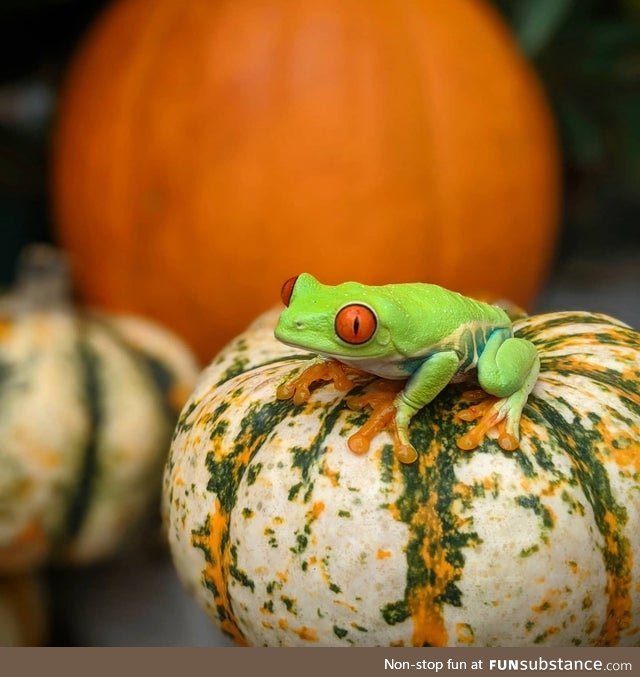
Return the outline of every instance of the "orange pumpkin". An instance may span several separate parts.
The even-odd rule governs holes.
[[[480,288],[527,305],[538,290],[551,254],[558,206],[558,159],[550,116],[539,83],[516,48],[507,28],[488,4],[474,0],[304,0],[191,0],[121,0],[109,8],[76,57],[62,101],[54,147],[53,198],[60,238],[74,256],[78,286],[87,301],[118,311],[133,311],[159,319],[188,339],[204,359],[209,357],[255,315],[274,302],[283,279],[306,269],[328,284],[352,278],[367,283],[425,280],[470,293]]]

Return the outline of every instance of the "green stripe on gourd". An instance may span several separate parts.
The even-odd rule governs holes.
[[[134,354],[108,331],[89,322],[84,326],[86,346],[93,357],[94,377],[99,385],[97,390],[99,415],[95,439],[95,457],[90,480],[91,499],[86,506],[81,526],[66,549],[65,556],[73,561],[85,561],[104,556],[126,537],[130,529],[146,512],[160,482],[161,474],[171,430],[163,400],[145,365],[140,363]]]
[[[275,388],[294,370],[303,368],[308,357],[277,344],[264,320],[229,345],[205,372],[179,421],[165,475],[164,510],[178,575],[225,632],[241,643],[260,645],[628,645],[640,642],[640,474],[640,342],[638,333],[604,315],[558,313],[519,320],[515,331],[538,345],[543,366],[540,379],[524,411],[521,449],[507,454],[490,438],[472,453],[463,452],[454,444],[466,425],[455,415],[468,404],[461,399],[465,384],[451,385],[413,420],[410,438],[420,453],[415,465],[398,464],[386,432],[377,436],[368,455],[355,456],[345,442],[367,417],[346,407],[345,395],[328,386],[317,389],[308,403],[298,406],[275,399]],[[245,366],[229,375],[240,354]]]
[[[77,535],[83,523],[90,504],[97,461],[98,431],[102,421],[102,410],[101,412],[97,359],[85,340],[79,338],[77,347],[78,353],[78,358],[84,377],[86,415],[88,424],[82,467],[76,484],[75,493],[68,504],[65,530],[58,542],[65,543]],[[79,325],[79,332],[83,332]]]

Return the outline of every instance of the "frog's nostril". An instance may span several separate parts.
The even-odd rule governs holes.
[[[304,328],[304,324],[302,321],[298,320],[296,320],[295,323],[296,328],[298,329],[302,329]]]

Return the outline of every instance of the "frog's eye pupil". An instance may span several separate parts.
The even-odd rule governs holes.
[[[335,321],[335,330],[338,337],[347,344],[357,345],[365,343],[371,339],[375,333],[377,326],[377,318],[373,310],[367,306],[360,304],[351,304],[344,307],[337,313]]]
[[[282,286],[280,294],[283,304],[288,307],[290,303],[291,298],[298,276],[294,276],[286,280]]]

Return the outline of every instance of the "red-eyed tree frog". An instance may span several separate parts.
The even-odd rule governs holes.
[[[369,435],[354,435],[348,443],[352,450],[359,453],[367,450],[370,436],[387,427],[391,427],[396,455],[401,462],[412,463],[418,455],[409,438],[409,423],[414,415],[437,396],[447,384],[474,370],[481,389],[494,397],[481,411],[471,406],[466,421],[483,416],[476,427],[457,441],[459,447],[468,450],[476,447],[490,428],[498,427],[498,443],[505,451],[514,451],[519,445],[521,413],[539,374],[540,362],[536,347],[529,341],[514,337],[511,319],[504,310],[431,284],[413,283],[372,286],[351,282],[330,286],[322,284],[311,275],[304,273],[286,281],[280,291],[285,307],[275,329],[275,337],[285,344],[311,351],[319,356],[308,368],[279,387],[277,396],[301,404],[310,397],[310,386],[317,381],[332,381],[338,389],[347,390],[355,385],[348,376],[359,371],[397,382],[352,399],[353,407],[373,406],[373,414],[366,425]]]

